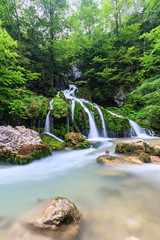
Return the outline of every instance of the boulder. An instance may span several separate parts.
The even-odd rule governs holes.
[[[14,128],[10,126],[0,126],[0,160],[3,160],[9,163],[18,164],[25,164],[30,162],[35,159],[39,159],[48,155],[52,153],[49,146],[45,143],[43,143],[39,136],[39,135],[36,131],[29,129],[28,129],[23,126],[18,126]]]
[[[148,143],[143,141],[144,140],[133,140],[135,141],[131,140],[133,141],[124,141],[117,144],[115,150],[116,153],[123,153],[127,155],[138,155],[143,152],[148,153],[152,155],[156,154],[155,153],[155,148]]]
[[[38,219],[37,218],[35,222],[33,222],[34,227],[42,229],[55,230],[59,229],[62,225],[67,225],[73,223],[74,223],[78,224],[80,219],[80,215],[78,210],[74,203],[73,203],[66,198],[62,197],[58,197],[56,198],[51,200],[45,205],[41,214]]]
[[[82,134],[74,132],[71,132],[65,135],[65,140],[63,144],[63,145],[65,148],[78,149],[82,149],[89,148],[91,145],[89,141],[84,137],[83,136]]]

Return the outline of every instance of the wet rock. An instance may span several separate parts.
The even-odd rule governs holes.
[[[51,152],[49,146],[45,143],[43,143],[39,136],[39,135],[36,131],[29,129],[28,129],[23,126],[18,126],[14,128],[10,126],[0,126],[0,160],[3,160],[10,163],[17,164],[25,164],[32,161],[32,160],[41,158],[50,154],[51,154]]]
[[[133,156],[127,157],[115,157],[107,155],[102,155],[98,157],[97,160],[100,163],[108,165],[117,165],[132,164],[142,164],[142,160],[141,162],[137,157]]]
[[[104,152],[107,154],[109,154],[109,151],[107,150]]]
[[[88,142],[82,134],[74,132],[71,132],[65,135],[65,140],[63,146],[67,148],[76,149],[82,149],[89,148],[91,146],[90,142]]]
[[[144,153],[144,152],[140,154],[139,157],[140,160],[145,163],[150,163],[151,162],[151,158],[149,154],[148,153]]]
[[[56,230],[62,225],[70,224],[71,223],[76,223],[78,224],[80,219],[80,215],[78,210],[74,203],[70,202],[67,198],[59,197],[55,198],[48,202],[48,203],[44,208],[41,215],[39,217],[33,224],[34,226],[39,228],[41,229]]]
[[[127,155],[138,155],[142,152],[150,153],[154,153],[154,147],[153,147],[148,143],[145,142],[141,140],[135,140],[133,141],[124,141],[117,144],[116,147],[115,152],[118,153],[123,153]]]

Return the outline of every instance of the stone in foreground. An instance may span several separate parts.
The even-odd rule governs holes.
[[[52,153],[49,146],[45,143],[43,143],[39,136],[39,135],[36,131],[29,129],[28,129],[23,126],[18,126],[14,128],[10,126],[0,126],[0,160],[3,160],[9,163],[18,164],[25,164],[30,162],[35,159],[39,159],[48,155]]]
[[[73,132],[71,132],[65,135],[64,147],[74,149],[83,149],[90,148],[91,145],[89,141],[83,137],[83,135],[79,133]]]
[[[72,223],[79,223],[80,217],[79,211],[78,210],[74,203],[70,202],[67,198],[60,197],[56,197],[58,198],[53,199],[45,206],[41,216],[38,218],[34,224],[34,226],[39,228],[41,229],[56,230],[62,225],[64,225]]]

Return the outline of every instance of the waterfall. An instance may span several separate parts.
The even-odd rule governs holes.
[[[96,108],[99,114],[102,126],[102,133],[104,138],[107,138],[108,136],[116,138],[119,137],[131,137],[135,136],[143,138],[148,138],[152,136],[153,137],[154,136],[154,132],[149,130],[146,130],[142,128],[137,124],[133,121],[129,119],[129,120],[131,127],[130,133],[129,131],[118,133],[113,132],[115,131],[108,131],[107,133],[105,122],[102,111],[98,105],[87,100],[80,98],[75,97],[75,92],[79,90],[77,88],[74,84],[70,84],[68,89],[64,90],[57,93],[57,97],[60,97],[60,93],[63,92],[65,98],[70,100],[72,117],[73,122],[74,120],[75,103],[79,103],[88,115],[89,121],[89,125],[90,127],[88,137],[90,139],[96,139],[100,138],[96,124],[94,119],[94,115],[92,111],[88,108],[87,104],[91,106],[93,107],[91,108]],[[55,135],[51,134],[50,127],[51,123],[50,116],[50,112],[53,108],[53,98],[50,102],[50,109],[47,115],[45,125],[45,133],[48,134],[56,139],[61,142],[63,142],[63,141],[55,136]],[[69,132],[69,118],[67,115],[67,132]],[[118,115],[109,111],[108,112],[118,117],[123,118],[123,116]]]
[[[149,138],[154,136],[155,134],[153,131],[149,130],[148,129],[146,133],[146,130],[146,129],[140,127],[137,123],[132,120],[129,119],[129,121],[131,128],[130,133],[131,137],[133,137],[137,136],[141,138],[146,138],[150,137]],[[118,115],[109,111],[107,112],[109,112],[113,115],[114,115],[118,117],[123,118],[123,116]],[[147,134],[148,131],[149,134]]]
[[[103,135],[106,139],[107,136],[107,133],[104,119],[103,114],[100,108],[97,104],[94,103],[96,108],[97,108],[98,111],[101,119],[103,131]]]
[[[48,133],[50,133],[50,112],[53,108],[53,100],[55,99],[52,99],[49,104],[50,106],[50,110],[48,112],[45,123],[45,130],[44,131]]]
[[[94,118],[94,117],[91,112],[85,105],[85,103],[86,103],[97,109],[99,113],[102,124],[103,132],[103,137],[107,138],[106,126],[105,128],[105,123],[102,112],[98,105],[97,104],[93,104],[90,102],[84,99],[78,98],[75,95],[75,91],[78,90],[76,86],[72,84],[69,85],[69,89],[62,91],[63,92],[66,99],[70,99],[71,101],[72,118],[74,121],[74,116],[75,104],[76,102],[80,104],[88,115],[89,119],[90,130],[89,131],[88,138],[91,139],[99,138],[99,134],[97,128]],[[58,92],[57,97],[61,96],[60,95],[60,92]]]
[[[53,103],[54,99],[52,99],[49,104],[50,106],[50,110],[48,112],[45,123],[45,128],[43,133],[41,134],[46,134],[56,139],[57,141],[62,142],[64,141],[62,140],[53,134],[51,133],[50,128],[50,112],[53,108]]]
[[[154,132],[149,130],[148,131],[149,134],[148,135],[145,129],[140,127],[138,124],[133,121],[129,119],[129,120],[131,127],[131,137],[134,137],[136,133],[136,136],[143,138],[149,137],[153,137],[154,136]]]

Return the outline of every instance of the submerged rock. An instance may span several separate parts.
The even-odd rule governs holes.
[[[60,226],[65,224],[76,223],[78,224],[80,219],[80,215],[78,210],[74,203],[73,203],[66,198],[62,197],[57,197],[57,198],[50,200],[44,208],[42,213],[36,221],[36,222],[33,223],[34,226],[39,228],[51,230],[57,230]]]
[[[133,156],[127,157],[115,157],[107,155],[102,155],[98,157],[97,160],[100,163],[107,165],[117,165],[132,164],[142,164],[142,160],[141,162],[137,157]]]
[[[82,134],[74,132],[71,132],[65,135],[65,140],[63,144],[63,146],[68,148],[75,149],[82,149],[89,148],[91,145],[89,141],[84,137],[83,136]]]
[[[3,160],[9,163],[18,164],[25,164],[30,162],[35,159],[39,159],[48,155],[52,153],[51,152],[49,146],[45,143],[43,143],[39,136],[39,134],[33,130],[25,128],[24,126],[18,126],[14,128],[10,126],[0,126],[0,160]]]

